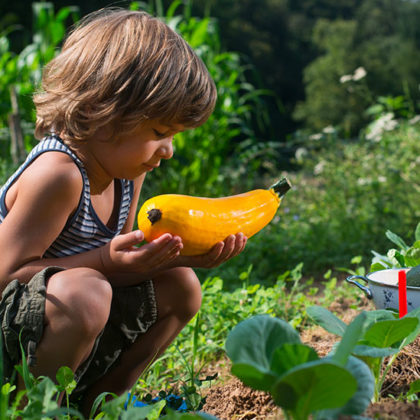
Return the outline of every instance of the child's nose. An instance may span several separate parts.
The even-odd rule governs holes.
[[[159,150],[158,151],[161,157],[165,159],[169,159],[172,158],[173,154],[173,137],[168,137],[170,138],[165,139],[164,144],[160,146]]]

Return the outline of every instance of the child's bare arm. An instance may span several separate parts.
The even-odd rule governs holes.
[[[9,282],[22,267],[32,261],[40,259],[45,251],[57,236],[64,226],[68,218],[77,206],[82,188],[81,176],[76,167],[59,153],[54,156],[55,165],[44,163],[52,163],[43,154],[31,166],[26,169],[13,186],[13,196],[6,202],[9,212],[0,227],[0,253],[2,257],[2,264],[0,264],[0,278],[3,283],[2,288]],[[23,276],[22,281],[28,280],[27,276]],[[33,273],[27,273],[30,278]]]
[[[0,252],[2,256],[2,263],[0,267],[1,291],[12,280],[16,278],[23,282],[29,281],[33,275],[45,267],[55,265],[66,268],[85,267],[96,269],[107,275],[119,272],[137,273],[139,281],[143,275],[145,278],[158,269],[162,261],[166,262],[176,256],[182,246],[179,238],[174,238],[170,235],[163,236],[155,241],[139,248],[133,246],[142,241],[141,233],[137,231],[118,236],[105,246],[84,253],[62,258],[42,258],[44,253],[59,234],[70,216],[77,207],[82,189],[80,173],[74,165],[67,166],[64,158],[60,165],[34,165],[26,170],[19,178],[17,192],[7,216],[0,226]],[[133,206],[135,212],[135,199]]]

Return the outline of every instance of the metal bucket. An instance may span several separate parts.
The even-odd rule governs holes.
[[[372,299],[376,308],[379,309],[393,309],[398,311],[399,307],[398,273],[398,272],[405,269],[406,273],[410,268],[392,268],[369,273],[365,276],[357,275],[353,275],[347,278],[346,281],[358,287],[364,292],[368,299]],[[407,308],[408,312],[420,306],[420,287],[407,286]],[[358,280],[362,281],[366,284],[361,284]]]

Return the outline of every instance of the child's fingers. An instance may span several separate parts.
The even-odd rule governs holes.
[[[179,253],[183,246],[182,243],[181,238],[177,236],[173,237],[169,234],[165,234],[151,242],[147,246],[147,255],[153,263],[157,264],[161,264],[165,263],[167,259],[172,258],[172,255]]]
[[[126,234],[122,234],[117,236],[113,239],[113,246],[116,251],[120,251],[126,249],[128,249],[138,244],[144,240],[144,235],[142,231],[138,230],[134,231],[133,231]]]
[[[236,234],[228,236],[222,244],[223,245],[218,255],[213,260],[213,265],[219,265],[242,252],[246,244],[247,238],[241,233]]]
[[[235,248],[231,256],[236,256],[240,254],[244,249],[246,245],[247,241],[247,237],[242,233],[241,232],[236,235],[236,237]]]
[[[223,251],[225,245],[224,242],[218,242],[218,243],[214,245],[210,252],[207,255],[206,253],[206,258],[211,261],[215,261],[219,259],[221,254]]]
[[[236,237],[235,235],[229,235],[225,240],[223,249],[219,257],[219,262],[221,263],[225,261],[230,258],[233,253],[235,249]]]

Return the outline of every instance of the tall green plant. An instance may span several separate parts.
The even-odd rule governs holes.
[[[28,149],[33,145],[33,129],[35,118],[35,113],[32,98],[34,92],[40,84],[43,66],[54,57],[65,34],[67,21],[69,17],[73,23],[78,19],[78,8],[74,6],[64,7],[55,13],[53,2],[36,2],[32,4],[33,20],[33,29],[32,42],[17,54],[12,51],[8,37],[12,31],[19,30],[18,26],[10,27],[0,35],[0,140],[3,144],[2,156],[7,156],[7,150],[10,139],[8,128],[8,115],[12,111],[10,95],[10,87],[14,87],[17,93],[20,117],[22,122],[22,128],[25,134],[25,142]]]
[[[217,86],[218,98],[214,113],[204,125],[198,128],[178,134],[175,139],[175,157],[163,165],[164,173],[155,174],[156,181],[152,186],[151,193],[174,191],[191,194],[217,195],[227,191],[238,182],[243,186],[250,179],[249,172],[258,168],[261,161],[252,158],[260,154],[262,148],[272,152],[274,148],[273,144],[258,144],[251,121],[255,115],[264,119],[266,115],[263,105],[263,96],[269,92],[257,89],[244,77],[247,69],[238,53],[223,51],[216,21],[209,17],[199,18],[192,16],[190,2],[185,3],[177,0],[170,5],[163,17],[170,27],[181,34],[205,63]],[[164,13],[161,1],[152,2],[157,13]]]

